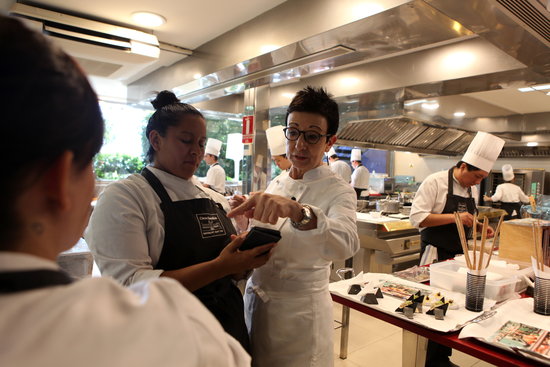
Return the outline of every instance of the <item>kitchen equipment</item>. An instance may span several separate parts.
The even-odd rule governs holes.
[[[381,199],[376,202],[376,209],[378,212],[389,213],[399,213],[399,210],[400,204],[398,200],[385,199]]]
[[[360,245],[363,251],[363,261],[362,263],[364,272],[390,273],[408,268],[414,265],[418,265],[420,252],[420,236],[418,230],[412,226],[408,220],[401,220],[384,217],[378,219],[374,218],[370,219],[364,214],[358,216],[357,221],[358,233],[360,241]]]
[[[357,200],[357,211],[360,212],[365,209],[368,205],[368,200]]]
[[[430,265],[430,285],[434,287],[462,293],[466,293],[467,273],[465,264],[459,264],[456,260],[443,261],[445,262],[435,263]],[[485,297],[499,302],[508,299],[514,295],[518,281],[517,277],[513,275],[509,275],[499,279],[487,279],[485,285]],[[463,271],[458,271],[461,267]]]

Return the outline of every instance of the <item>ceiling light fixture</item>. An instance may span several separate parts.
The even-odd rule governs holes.
[[[541,85],[537,85],[531,87],[535,90],[543,90],[550,89],[550,84],[545,84]]]
[[[518,91],[523,92],[530,92],[534,91],[534,89],[530,87],[521,87],[523,88],[518,88]]]
[[[272,45],[264,45],[260,47],[260,50],[261,54],[266,54],[271,52],[281,47],[282,46]]]
[[[424,109],[435,110],[439,108],[439,104],[436,102],[427,102],[429,103],[424,103],[420,106]]]
[[[193,78],[196,80],[201,78],[203,76],[199,73],[197,73],[193,75]]]
[[[528,141],[527,146],[531,147],[538,146],[538,142],[529,142]]]
[[[147,27],[157,27],[162,25],[166,23],[166,19],[162,16],[154,13],[143,11],[140,11],[132,13],[132,19],[139,25]]]
[[[463,117],[465,116],[465,112],[455,112],[454,115],[456,117]]]

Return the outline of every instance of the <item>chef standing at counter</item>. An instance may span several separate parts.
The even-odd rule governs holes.
[[[225,171],[222,166],[218,162],[218,157],[219,157],[222,145],[222,141],[217,139],[209,138],[206,145],[205,150],[204,160],[210,167],[207,172],[206,178],[203,186],[211,189],[223,195],[225,194],[225,186],[226,176]]]
[[[346,183],[350,183],[351,181],[352,170],[349,164],[339,159],[334,148],[335,147],[331,147],[327,155],[329,162],[329,166],[332,171],[338,176],[342,178]]]
[[[358,199],[360,198],[361,192],[369,189],[370,172],[366,167],[362,165],[361,156],[361,150],[356,148],[352,149],[351,156],[351,163],[354,168],[351,178],[351,186],[355,189]]]
[[[518,218],[522,204],[523,203],[529,203],[529,198],[522,190],[519,186],[513,183],[514,177],[513,167],[508,164],[502,165],[502,175],[505,182],[497,186],[494,196],[484,196],[484,201],[501,202],[501,209],[505,210],[508,214],[504,219],[506,220]]]
[[[500,153],[504,143],[502,139],[484,132],[478,132],[462,159],[453,167],[447,171],[441,171],[430,175],[423,181],[416,194],[412,204],[410,219],[411,224],[420,229],[421,239],[421,264],[431,263],[434,259],[440,261],[452,258],[456,255],[463,253],[453,213],[459,212],[462,221],[466,227],[473,227],[473,215],[476,210],[477,185],[488,175]],[[430,341],[428,345],[426,367],[433,366],[453,366],[449,359],[452,349]],[[488,235],[492,237],[492,229],[488,226]]]

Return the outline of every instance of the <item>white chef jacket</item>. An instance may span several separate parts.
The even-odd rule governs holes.
[[[85,238],[103,275],[110,276],[123,284],[128,285],[146,279],[159,277],[164,269],[152,269],[158,262],[164,244],[164,216],[160,206],[161,201],[151,186],[141,174],[134,174],[125,179],[117,181],[107,186],[100,196],[94,209],[85,233]],[[226,212],[231,209],[225,197],[209,189],[202,186],[196,177],[186,180],[148,165],[149,170],[160,180],[172,200],[188,200],[198,198],[210,198],[221,204]]]
[[[330,163],[330,167],[333,172],[338,176],[342,178],[345,182],[349,183],[351,182],[351,178],[352,172],[350,165],[345,162],[340,160],[336,160],[336,161]]]
[[[529,198],[522,190],[519,186],[512,183],[504,183],[497,186],[495,193],[490,199],[494,202],[499,201],[509,203],[517,203],[521,202],[525,203],[529,203]]]
[[[356,195],[353,189],[330,171],[328,166],[323,165],[305,173],[302,180],[294,180],[285,171],[271,182],[265,192],[290,198],[294,197],[298,202],[310,205],[317,218],[317,228],[306,231],[295,229],[288,218],[280,218],[276,225],[254,222],[255,225],[280,229],[282,236],[269,261],[262,267],[255,269],[247,284],[245,295],[245,317],[250,334],[254,366],[333,366],[333,307],[328,288],[331,260],[350,258],[360,249],[356,223]]]
[[[211,188],[219,193],[223,194],[225,193],[225,189],[226,175],[224,170],[219,163],[214,163],[216,164],[211,165],[207,172],[205,183],[211,186]]]
[[[369,185],[370,173],[366,167],[362,165],[361,165],[354,170],[351,176],[351,186],[355,188],[362,189],[368,189]]]
[[[194,366],[250,366],[250,358],[237,341],[226,333],[218,322],[196,298],[176,281],[166,278],[136,284],[127,289],[108,278],[87,278],[74,283],[12,293],[0,293],[0,333],[3,337],[0,349],[0,366],[77,366],[81,367],[118,366],[146,367],[155,366],[169,367]],[[46,269],[58,270],[56,263],[35,256],[11,252],[0,252],[0,272]]]
[[[425,227],[420,228],[420,224],[431,214],[441,214],[446,204],[446,198],[448,191],[448,170],[444,170],[430,175],[423,181],[414,197],[409,218],[411,224],[422,231]],[[463,188],[453,174],[453,194],[458,196],[469,197],[468,192],[468,188]],[[477,206],[477,201],[478,195],[477,186],[471,186],[472,196],[475,200]]]

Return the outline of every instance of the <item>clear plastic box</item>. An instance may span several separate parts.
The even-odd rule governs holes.
[[[466,282],[466,274],[457,272],[462,265],[452,260],[430,265],[430,285],[434,287],[462,293],[465,294]],[[487,280],[485,288],[485,297],[489,299],[495,300],[498,302],[503,301],[509,298],[515,293],[518,280],[517,276],[509,276],[511,277],[498,280]]]

